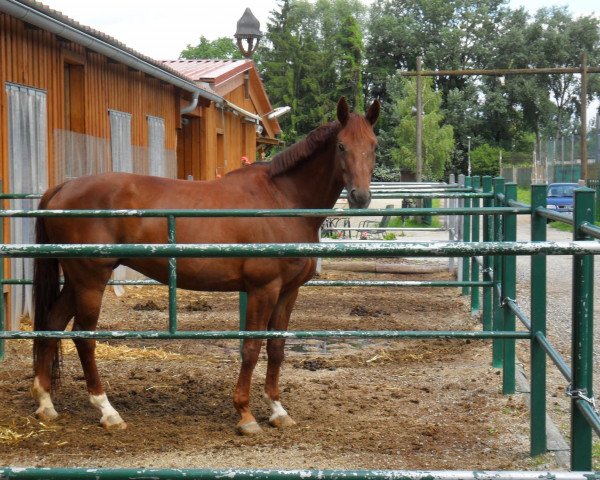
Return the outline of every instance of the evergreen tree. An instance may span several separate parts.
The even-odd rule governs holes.
[[[337,36],[339,49],[339,67],[340,77],[338,82],[339,86],[338,92],[340,96],[344,95],[357,112],[364,112],[364,99],[362,79],[363,62],[363,52],[364,48],[360,26],[354,17],[348,16],[344,21]]]
[[[453,128],[449,125],[443,125],[444,118],[441,111],[442,99],[442,93],[432,89],[433,80],[429,77],[422,79],[423,119],[423,177],[435,180],[441,180],[444,176],[454,148],[454,135]],[[392,113],[398,125],[394,129],[394,144],[391,149],[391,155],[396,165],[412,171],[416,171],[416,117],[413,110],[416,100],[416,79],[400,78],[399,85],[402,94],[392,99]]]
[[[354,19],[363,16],[364,6],[357,0],[319,0],[314,4],[306,0],[279,0],[278,9],[272,11],[267,27],[266,40],[261,50],[261,75],[274,106],[290,105],[292,111],[287,118],[281,117],[280,122],[285,132],[285,141],[292,142],[311,131],[320,124],[333,119],[336,104],[341,94],[345,94],[359,112],[363,109],[361,77],[362,40]]]

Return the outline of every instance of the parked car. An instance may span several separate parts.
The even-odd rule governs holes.
[[[574,189],[580,186],[576,183],[553,183],[548,186],[547,193],[547,208],[550,209],[562,212],[573,212],[574,198]]]

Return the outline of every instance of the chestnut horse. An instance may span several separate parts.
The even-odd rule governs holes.
[[[372,127],[378,118],[380,106],[376,99],[364,117],[349,112],[345,99],[341,98],[337,106],[337,120],[313,130],[306,138],[275,156],[270,163],[257,164],[234,171],[215,181],[188,181],[121,173],[109,173],[78,178],[49,189],[41,200],[40,209],[292,209],[332,208],[345,186],[351,208],[364,208],[370,204],[370,182],[375,160],[376,139]],[[177,286],[185,289],[211,291],[244,291],[248,293],[247,330],[285,330],[300,287],[314,275],[316,260],[309,258],[268,259],[264,258],[182,258],[177,261]],[[34,327],[35,331],[64,330],[74,317],[73,330],[96,330],[104,290],[113,270],[122,264],[161,282],[167,282],[167,258],[67,258],[61,259],[36,259],[34,279],[35,314]],[[280,243],[319,242],[318,232],[323,218],[177,218],[177,243]],[[36,227],[37,243],[86,244],[167,243],[166,218],[38,218]],[[36,415],[45,421],[58,417],[51,398],[58,377],[59,347],[57,339],[39,339],[34,342],[34,382],[32,391],[39,404]],[[85,376],[91,404],[100,410],[102,427],[122,430],[127,425],[108,400],[100,380],[95,359],[95,341],[91,339],[74,339]],[[236,428],[243,434],[259,433],[261,429],[250,410],[249,397],[251,379],[263,341],[259,339],[244,339],[241,368],[232,401],[241,418]],[[276,428],[295,424],[280,402],[279,378],[285,339],[269,339],[267,343],[268,361],[263,397],[272,411],[269,421]],[[59,288],[59,265],[64,275],[64,288]]]

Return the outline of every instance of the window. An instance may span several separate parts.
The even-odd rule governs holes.
[[[46,92],[35,88],[6,83],[8,105],[9,189],[11,193],[43,193],[48,187],[47,154],[47,115]],[[18,319],[25,314],[32,315],[32,285],[11,286],[11,318],[10,327],[14,329],[18,326]],[[24,218],[10,218],[11,242],[23,244],[34,243],[34,219]],[[33,259],[15,258],[11,260],[11,278],[33,278]],[[14,200],[11,206],[18,209],[37,209],[38,200]]]
[[[112,171],[119,172],[133,172],[133,154],[131,140],[131,114],[113,110],[109,110],[111,134],[111,136]]]
[[[149,166],[148,171],[149,175],[160,176],[164,177],[167,176],[167,170],[165,150],[165,130],[164,119],[157,117],[149,116],[147,117],[148,127],[148,150]]]

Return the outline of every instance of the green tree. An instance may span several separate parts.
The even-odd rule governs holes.
[[[356,61],[356,50],[361,51],[362,45],[356,28],[347,17],[359,18],[365,7],[357,0],[319,0],[314,4],[306,0],[279,0],[278,8],[272,11],[266,29],[265,41],[260,50],[260,66],[262,78],[274,106],[291,106],[291,113],[280,120],[286,141],[291,142],[308,133],[321,123],[332,119],[337,101],[341,93],[360,91],[360,61]],[[348,100],[363,103],[359,92]],[[362,104],[357,104],[358,109],[362,109]],[[353,51],[346,55],[348,49]],[[352,56],[354,63],[349,61]]]
[[[364,99],[362,79],[363,59],[363,53],[364,47],[362,35],[359,23],[354,17],[348,16],[343,23],[337,37],[337,43],[340,51],[339,60],[339,70],[340,74],[338,91],[340,96],[345,96],[355,111],[364,112]]]
[[[397,69],[415,70],[417,56],[423,56],[423,64],[430,69],[454,69],[476,67],[489,64],[489,58],[492,53],[490,47],[497,36],[499,27],[508,11],[505,0],[445,0],[376,0],[371,6],[369,20],[369,40],[366,52],[367,66],[367,82],[372,95],[387,99],[385,87],[387,76]],[[436,77],[436,86],[446,94],[450,90],[464,85],[465,77]]]
[[[472,174],[476,175],[485,176],[483,175],[498,176],[500,173],[500,157],[502,150],[498,147],[493,147],[486,143],[485,143],[471,150],[470,157],[472,170]]]
[[[452,126],[443,124],[444,117],[441,111],[442,97],[441,92],[432,89],[432,78],[424,78],[422,83],[423,111],[423,171],[424,177],[440,181],[444,176],[446,168],[450,161],[452,152],[454,148],[454,134]],[[400,81],[400,86],[403,91],[403,95],[393,99],[393,114],[398,120],[397,125],[394,130],[395,144],[391,152],[392,157],[397,165],[415,171],[416,165],[416,118],[413,112],[416,99],[416,80],[403,78]]]
[[[189,59],[242,59],[243,57],[237,46],[231,37],[221,37],[215,40],[209,40],[202,35],[198,45],[194,46],[188,44],[186,48],[180,53],[180,58]]]

